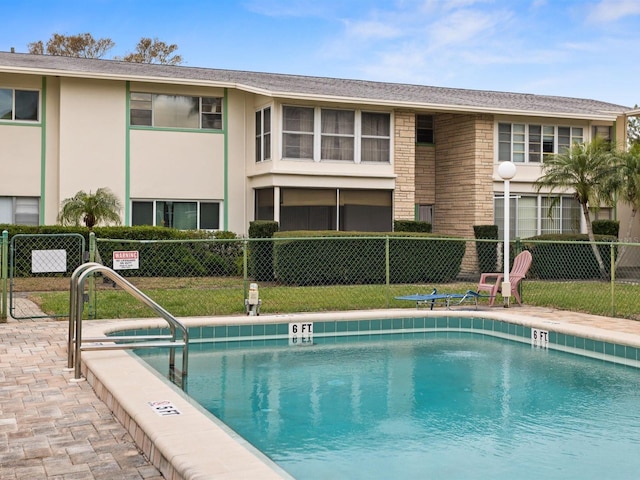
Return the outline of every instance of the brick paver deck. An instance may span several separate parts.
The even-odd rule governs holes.
[[[6,323],[0,323],[0,471],[0,480],[28,479],[67,480],[103,479],[108,480],[160,480],[164,477],[137,449],[131,437],[97,396],[87,382],[71,382],[74,373],[66,370],[66,350],[67,322],[42,318],[34,320],[10,320]],[[640,345],[640,322],[525,306],[511,309],[510,313],[573,325],[579,328],[596,329],[636,339]],[[23,314],[36,306],[25,299],[20,307]]]
[[[129,435],[107,408],[96,396],[88,382],[70,383],[73,373],[66,370],[66,350],[67,322],[44,319],[34,321],[9,319],[8,323],[0,323],[0,479],[102,480],[160,480],[164,477],[138,450]]]

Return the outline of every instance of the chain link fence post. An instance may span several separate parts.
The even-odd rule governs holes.
[[[610,272],[611,302],[611,316],[615,317],[616,310],[615,297],[615,272],[616,268],[615,261],[615,243],[611,241],[610,250]]]
[[[8,275],[8,231],[4,230],[2,233],[2,242],[0,250],[1,259],[0,260],[1,269],[2,297],[0,300],[1,306],[0,323],[7,323],[7,317],[8,291],[7,287]]]
[[[242,245],[243,259],[243,299],[248,299],[248,282],[249,284],[248,275],[248,240],[244,240]]]
[[[390,241],[389,236],[385,236],[385,260],[386,282],[386,308],[389,308],[391,295],[390,290]]]
[[[88,307],[88,318],[92,319],[96,319],[97,304],[97,297],[95,283],[95,276],[92,274],[88,280],[88,294],[89,298]],[[96,262],[96,237],[94,232],[89,232],[89,239],[88,262]]]

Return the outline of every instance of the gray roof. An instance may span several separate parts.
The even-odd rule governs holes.
[[[0,52],[0,72],[20,72],[43,75],[103,78],[137,81],[205,85],[236,88],[278,98],[330,100],[334,102],[357,103],[439,111],[512,114],[574,118],[613,120],[630,109],[624,106],[588,99],[541,95],[475,90],[331,78],[165,65],[132,63],[112,60],[86,59],[69,57]]]

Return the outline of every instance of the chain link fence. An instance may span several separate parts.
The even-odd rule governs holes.
[[[383,308],[415,308],[415,303],[398,300],[394,297],[423,293],[461,293],[476,289],[481,272],[503,272],[501,241],[393,235],[384,236],[323,237],[252,239],[140,241],[99,238],[90,243],[89,258],[114,269],[176,316],[202,316],[244,314],[251,284],[257,284],[261,301],[260,313],[267,314]],[[533,259],[527,278],[521,285],[521,294],[524,304],[640,320],[640,243],[535,241],[512,242],[510,260],[523,248],[531,251]],[[97,318],[132,318],[156,315],[106,279],[98,278],[93,282],[88,311]],[[39,279],[47,284],[47,289],[38,288],[33,296],[46,312],[68,312],[68,272]],[[15,276],[24,275],[26,284],[39,280],[24,268],[16,268]],[[485,308],[488,301],[480,299],[480,308]],[[26,262],[26,258],[15,258],[16,263]]]
[[[77,234],[16,234],[10,239],[8,252],[9,306],[10,315],[14,318],[19,319],[45,317],[63,317],[68,315],[68,309],[54,313],[44,315],[36,309],[31,307],[34,303],[22,301],[27,295],[37,297],[49,291],[58,291],[62,288],[68,291],[69,287],[69,278],[75,269],[86,260],[86,248],[84,236]]]

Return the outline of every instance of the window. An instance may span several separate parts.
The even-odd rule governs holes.
[[[434,115],[416,115],[416,143],[425,143],[434,144]]]
[[[190,96],[155,94],[136,92],[130,92],[130,124],[136,126],[149,126],[161,128],[208,129],[222,129],[222,98],[214,97],[194,97]]]
[[[584,143],[583,132],[583,128],[579,127],[558,127],[558,153],[562,153],[570,149],[573,144],[578,143]]]
[[[280,193],[280,230],[284,231],[299,230],[337,230],[337,198],[335,189],[313,189],[291,188],[281,188]]]
[[[19,121],[39,121],[39,91],[19,90],[0,88],[0,120]]]
[[[267,107],[256,112],[256,162],[259,162],[271,159],[271,107]]]
[[[267,220],[274,221],[274,188],[255,189],[255,220]]]
[[[353,190],[339,189],[339,229],[342,231],[358,231],[381,232],[388,232],[392,230],[392,198],[390,191],[378,190]]]
[[[336,161],[389,163],[391,154],[391,131],[390,114],[386,113],[290,106],[283,106],[283,157],[287,159],[308,159],[318,161]]]
[[[283,108],[283,153],[285,158],[313,159],[314,151],[314,108],[287,106]]]
[[[152,200],[147,201],[132,201],[132,225],[143,225],[164,226],[184,230],[206,229],[211,230],[216,230],[220,228],[220,202],[215,202]]]
[[[434,206],[432,205],[422,204],[418,206],[418,216],[417,221],[423,221],[428,223],[433,224],[433,218]]]
[[[576,127],[530,124],[521,124],[499,123],[498,128],[498,161],[511,161],[519,163],[541,163],[546,156],[562,152],[575,143],[582,143],[584,139],[583,127]]]
[[[603,140],[607,143],[610,144],[612,140],[612,127],[606,126],[597,125],[592,127],[592,138],[599,138]]]
[[[577,200],[570,196],[563,196],[552,198],[545,195],[531,196],[513,196],[510,200],[510,238],[526,238],[542,234],[561,233],[580,233],[580,226],[581,211]],[[503,236],[504,214],[504,197],[497,195],[494,199],[494,220],[499,230],[499,237]]]
[[[392,192],[385,190],[314,189],[290,188],[282,188],[280,192],[280,231],[303,230],[327,230],[360,231],[391,231],[392,225]]]
[[[390,163],[390,115],[385,113],[378,113],[362,112],[362,136],[361,161]]]
[[[35,197],[0,197],[0,224],[30,225],[35,226],[39,225],[39,198]]]
[[[321,160],[337,160],[354,161],[355,111],[350,111],[321,109]]]

